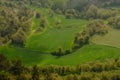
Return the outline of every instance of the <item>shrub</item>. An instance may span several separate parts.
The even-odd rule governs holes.
[[[7,59],[3,54],[0,54],[0,71],[5,71],[9,70],[10,66],[10,63]]]
[[[45,27],[47,23],[46,24],[46,19],[44,17],[40,19],[40,24],[41,22],[40,27],[45,28]]]
[[[66,18],[67,19],[76,18],[77,16],[77,12],[73,9],[68,9],[65,14]]]
[[[37,19],[41,18],[41,13],[37,12],[36,13],[36,18],[39,18]]]
[[[16,33],[11,36],[12,42],[13,43],[19,45],[24,45],[25,41],[26,41],[26,37],[27,37],[25,32],[20,28]]]
[[[95,72],[100,72],[104,71],[104,67],[103,64],[99,63],[101,62],[96,62],[96,64],[92,65],[92,71]]]
[[[112,28],[119,29],[120,29],[120,17],[115,16],[117,17],[112,17],[108,19],[108,24],[112,26],[114,27]]]

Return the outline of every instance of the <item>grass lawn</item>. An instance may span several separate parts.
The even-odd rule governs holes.
[[[9,59],[19,59],[23,61],[23,63],[29,66],[33,65],[35,64],[44,66],[47,65],[63,65],[74,66],[79,64],[83,64],[89,62],[93,62],[99,60],[103,62],[107,59],[112,59],[119,58],[120,56],[120,49],[118,48],[111,47],[102,45],[90,44],[85,46],[73,53],[65,56],[59,57],[52,56],[52,55],[48,53],[44,53],[42,52],[29,50],[24,48],[14,47],[10,47],[6,46],[0,47],[0,53],[2,53],[6,55]]]
[[[65,16],[56,14],[53,14],[56,16],[51,17],[49,14],[49,10],[47,9],[32,7],[34,9],[37,11],[38,11],[42,14],[44,14],[47,21],[47,23],[46,28],[44,32],[42,32],[42,34],[38,32],[39,33],[31,33],[33,34],[29,36],[26,42],[26,48],[33,50],[35,50],[45,52],[51,52],[56,51],[58,48],[62,48],[64,50],[71,50],[72,48],[73,43],[74,39],[75,33],[80,32],[85,26],[87,22],[86,20],[76,19],[66,19]],[[40,24],[39,19],[34,18],[33,20],[33,24],[32,29],[35,30],[39,27]],[[60,20],[61,24],[61,28],[59,30],[56,26],[56,20]]]
[[[24,64],[30,66],[35,64],[44,66],[47,65],[58,65],[73,66],[93,61],[93,62],[97,60],[104,61],[107,59],[112,59],[119,58],[120,56],[120,35],[119,37],[120,31],[112,29],[107,35],[100,37],[102,36],[95,36],[90,40],[94,43],[92,43],[81,48],[71,54],[64,56],[60,57],[56,57],[51,55],[50,52],[57,50],[58,48],[62,48],[64,50],[71,50],[72,47],[75,34],[76,33],[82,31],[83,29],[86,25],[88,21],[79,19],[66,19],[65,16],[56,14],[52,18],[49,14],[49,10],[47,9],[32,7],[32,9],[33,9],[40,12],[45,15],[46,21],[47,19],[47,24],[45,30],[41,33],[42,32],[37,32],[36,34],[35,30],[36,30],[39,28],[40,24],[40,19],[33,18],[32,30],[31,34],[27,39],[25,46],[25,48],[18,47],[12,46],[0,46],[0,53],[4,54],[10,59],[18,59],[22,60]],[[61,22],[61,28],[58,29],[56,26],[56,20],[60,20]],[[115,48],[116,47],[118,48]]]

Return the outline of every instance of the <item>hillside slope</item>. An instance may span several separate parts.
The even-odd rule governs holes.
[[[101,45],[89,44],[91,45],[87,45],[75,52],[71,54],[65,56],[59,57],[52,56],[51,54],[47,53],[40,52],[38,51],[34,51],[22,48],[16,47],[10,47],[6,46],[0,47],[0,53],[5,54],[8,58],[12,60],[13,59],[19,59],[23,61],[23,63],[30,66],[30,65],[34,65],[35,64],[44,66],[47,65],[65,65],[74,66],[79,64],[83,64],[89,62],[93,62],[99,60],[103,62],[107,59],[112,59],[119,58],[120,54],[119,55],[120,49],[118,48],[117,48],[106,46]]]

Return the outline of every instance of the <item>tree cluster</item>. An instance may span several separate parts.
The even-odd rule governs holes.
[[[91,7],[90,5],[86,11],[86,18],[91,19],[89,18],[96,19],[107,19],[111,17],[116,15],[117,13],[118,15],[118,12],[110,9],[106,9],[100,8],[94,5],[91,5]]]
[[[58,48],[58,50],[51,53],[52,55],[57,56],[61,56],[66,55],[71,53],[71,50],[63,50],[62,48]]]
[[[4,55],[0,54],[0,80],[118,80],[120,79],[120,75],[119,72],[114,72],[114,70],[119,70],[120,68],[120,59],[110,60],[108,60],[104,63],[98,62],[98,61],[93,63],[93,62],[88,63],[76,66],[77,67],[61,66],[57,66],[53,65],[44,67],[42,67],[35,65],[31,67],[30,67],[23,65],[21,61],[19,60],[17,60],[9,61]]]
[[[114,27],[112,28],[119,29],[120,29],[120,17],[112,17],[108,19],[108,24],[112,26]]]
[[[114,14],[111,10],[107,9],[102,9],[98,10],[97,6],[98,7],[100,7],[107,8],[105,7],[120,5],[120,1],[118,0],[104,0],[106,1],[102,0],[34,0],[36,1],[30,0],[24,0],[20,1],[22,0],[18,0],[13,2],[16,2],[24,4],[28,4],[32,6],[36,6],[45,8],[49,8],[53,10],[55,13],[62,14],[66,15],[67,18],[73,17],[73,15],[76,19],[76,16],[81,18],[85,17],[83,16],[86,12],[86,10],[88,14],[91,13],[91,14],[86,17],[90,17],[95,14],[95,15],[94,17],[97,18],[95,17],[99,18],[97,17],[101,18],[107,18],[112,15]],[[74,15],[70,13],[71,14],[67,14],[65,13],[72,12],[74,10],[76,13]],[[95,13],[96,10],[97,8],[97,14],[96,11]],[[96,17],[96,14],[98,15]],[[90,11],[92,10],[93,12]],[[97,7],[95,7],[96,5]],[[95,6],[92,6],[93,5]]]
[[[77,33],[74,40],[74,45],[73,50],[81,47],[85,45],[85,44],[89,44],[89,40],[92,36],[97,35],[105,35],[108,31],[108,27],[103,21],[99,20],[92,20],[94,21],[90,21],[87,25],[86,27],[81,33]]]
[[[1,45],[7,43],[9,41],[10,41],[15,44],[24,45],[25,39],[26,41],[26,36],[29,34],[31,25],[31,18],[33,17],[33,13],[32,10],[26,7],[24,6],[26,5],[20,4],[15,3],[17,4],[15,4],[9,1],[3,1],[5,2],[0,1],[0,43]]]

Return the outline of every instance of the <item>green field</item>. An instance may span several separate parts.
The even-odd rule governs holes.
[[[18,59],[22,60],[24,64],[29,65],[27,66],[33,65],[35,64],[44,66],[47,65],[63,65],[74,66],[76,65],[85,63],[93,61],[91,62],[93,62],[97,60],[104,61],[107,59],[112,59],[119,58],[120,56],[119,51],[120,53],[120,49],[118,48],[117,48],[106,46],[91,44],[89,45],[87,45],[85,46],[73,53],[65,56],[59,57],[52,56],[51,54],[47,53],[40,52],[36,51],[33,51],[26,49],[18,47],[7,47],[9,46],[0,47],[0,53],[2,53],[6,55],[9,59]]]
[[[107,34],[103,36],[99,36],[97,35],[92,38],[91,41],[96,44],[104,45],[111,46],[115,47],[120,48],[120,37],[119,33],[120,35],[120,30],[112,29],[110,29],[108,33],[109,34]]]
[[[18,47],[7,45],[9,46],[1,46],[0,49],[0,53],[4,54],[10,59],[19,59],[23,61],[23,63],[29,66],[37,64],[38,65],[44,66],[47,65],[64,65],[73,66],[84,63],[98,61],[96,60],[104,61],[107,59],[112,59],[119,58],[120,56],[120,35],[119,37],[120,31],[112,29],[109,33],[104,36],[95,36],[91,39],[92,41],[92,43],[83,47],[72,53],[71,54],[59,57],[53,56],[49,53],[56,50],[59,48],[61,48],[64,50],[71,50],[72,48],[75,35],[75,33],[82,31],[83,29],[86,25],[88,21],[79,19],[66,19],[65,16],[56,14],[52,18],[49,14],[49,10],[40,8],[32,7],[32,9],[33,9],[40,12],[45,15],[46,21],[47,19],[47,24],[45,30],[42,32],[34,32],[39,28],[40,24],[40,19],[33,18],[33,23],[31,29],[32,30],[30,35],[27,39],[25,46],[25,48]],[[57,19],[61,21],[61,28],[58,29],[55,24]],[[118,48],[115,48],[116,47]]]
[[[35,50],[45,52],[51,52],[55,51],[59,48],[62,48],[64,50],[71,50],[72,48],[73,43],[74,39],[75,33],[80,32],[85,26],[87,22],[86,20],[76,19],[66,19],[65,16],[56,14],[53,15],[56,15],[52,17],[49,15],[49,11],[50,10],[46,9],[31,7],[34,9],[37,11],[38,11],[42,14],[45,13],[43,14],[47,16],[45,16],[47,21],[47,25],[45,31],[41,33],[40,32],[36,33],[34,33],[31,35],[30,36],[27,40],[26,43],[26,48],[33,50]],[[34,17],[33,22],[32,30],[36,30],[39,26],[40,22],[39,23],[39,19],[35,19]],[[61,28],[60,29],[56,28],[55,22],[56,24],[56,19],[60,20],[61,24]]]

